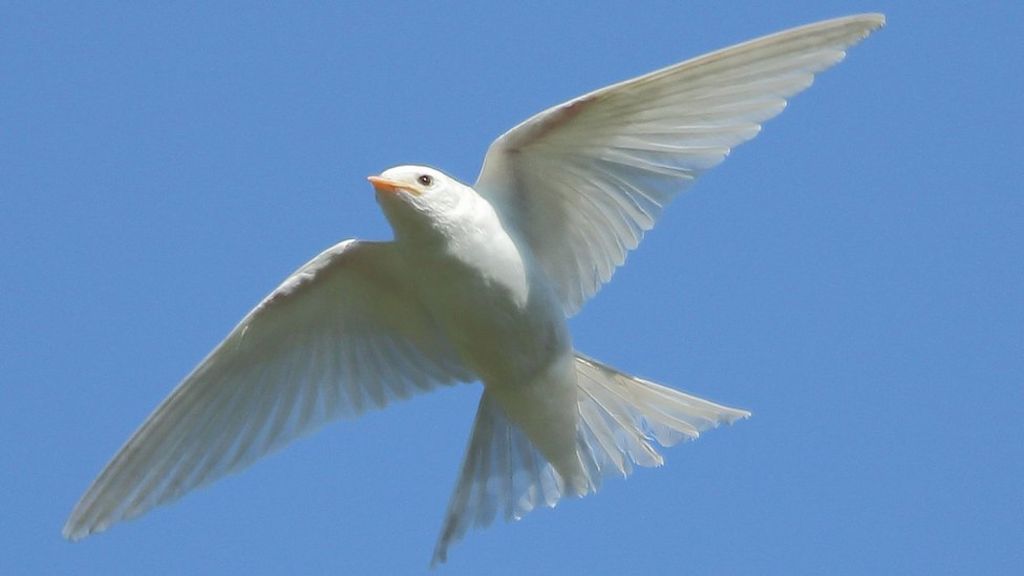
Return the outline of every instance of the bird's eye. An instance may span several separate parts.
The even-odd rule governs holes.
[[[434,180],[432,176],[425,174],[419,176],[417,180],[421,185],[425,186],[429,186],[433,184]]]

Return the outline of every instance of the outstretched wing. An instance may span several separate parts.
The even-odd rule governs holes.
[[[114,522],[137,516],[246,465],[336,417],[357,415],[367,409],[383,407],[389,400],[474,377],[461,363],[403,280],[392,244],[350,240],[331,247],[300,268],[250,312],[219,346],[171,393],[114,457],[75,507],[64,528],[64,536],[75,540],[103,530]]]
[[[623,263],[627,252],[637,246],[645,230],[652,228],[663,207],[705,171],[720,163],[734,147],[756,136],[762,123],[784,110],[788,98],[811,86],[815,74],[841,61],[846,49],[885,23],[883,15],[867,14],[815,23],[733,46],[591,93],[539,113],[497,139],[489,149],[476,187],[523,236],[558,289],[567,316],[576,312]]]

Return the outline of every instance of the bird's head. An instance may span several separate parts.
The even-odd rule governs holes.
[[[390,168],[379,175],[367,177],[375,189],[377,199],[396,234],[396,240],[406,236],[421,236],[445,232],[471,214],[475,203],[480,198],[473,189],[438,170],[423,166],[406,165]]]

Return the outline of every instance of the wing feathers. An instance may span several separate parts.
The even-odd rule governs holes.
[[[870,14],[827,21],[786,31],[721,50],[632,80],[604,88],[538,114],[497,139],[490,148],[476,186],[522,234],[559,291],[566,314],[571,315],[609,279],[670,199],[727,156],[731,148],[757,135],[761,123],[783,111],[788,98],[812,85],[814,75],[844,59],[846,49],[883,24],[883,16]]]
[[[65,527],[64,534],[73,540],[104,529],[111,523],[137,515],[240,468],[334,418],[354,415],[438,385],[473,379],[459,363],[449,343],[433,327],[433,321],[420,307],[395,265],[391,245],[348,241],[329,249],[298,270],[260,304],[232,332],[157,409],[112,460],[76,506]]]

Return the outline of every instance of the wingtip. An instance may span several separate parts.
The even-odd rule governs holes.
[[[77,503],[65,522],[61,530],[61,534],[63,538],[71,542],[77,542],[87,537],[96,532],[104,530],[102,526],[91,525],[84,520],[84,514],[83,499]]]
[[[70,542],[77,542],[88,536],[90,533],[82,531],[80,528],[72,527],[70,523],[64,525],[61,531],[61,534],[64,539]]]
[[[76,509],[63,526],[61,532],[62,537],[71,542],[77,542],[91,536],[105,531],[110,526],[111,522],[107,521],[95,521],[89,522],[79,515],[79,511]]]
[[[863,13],[839,17],[812,23],[799,27],[802,28],[806,27],[809,28],[821,26],[834,27],[836,26],[849,29],[851,27],[858,29],[862,34],[865,37],[876,30],[886,25],[886,18],[884,14],[880,13]]]
[[[865,13],[849,17],[849,19],[859,21],[866,24],[868,33],[872,32],[885,26],[887,22],[886,17],[883,13]]]
[[[752,417],[752,412],[747,410],[737,410],[738,414],[734,415],[734,416],[727,420],[727,424],[731,425],[739,421],[748,419]]]
[[[871,30],[873,31],[882,28],[887,25],[887,21],[886,16],[882,13],[870,13],[865,15],[868,20],[872,23]]]

